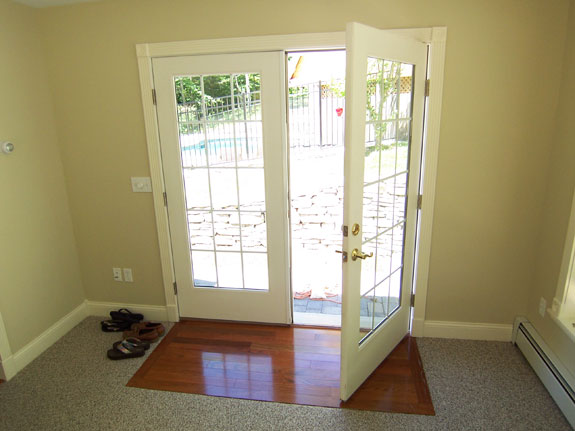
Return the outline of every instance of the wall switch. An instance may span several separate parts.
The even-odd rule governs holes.
[[[120,268],[113,268],[113,277],[114,281],[119,281],[119,282],[123,281],[122,276],[122,269]]]
[[[132,268],[123,268],[123,273],[125,283],[126,282],[133,282]]]
[[[149,177],[131,177],[132,191],[135,192],[152,192],[151,178]]]
[[[538,310],[541,317],[545,317],[545,314],[547,306],[545,298],[541,297],[540,300],[539,306],[539,310]]]

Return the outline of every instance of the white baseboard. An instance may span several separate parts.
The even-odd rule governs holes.
[[[423,337],[424,335],[424,323],[425,323],[424,319],[420,319],[414,318],[412,322],[412,324],[411,335],[415,337]]]
[[[419,336],[441,338],[463,339],[474,340],[499,341],[512,341],[513,325],[501,324],[461,322],[439,321],[431,321],[427,320],[422,322],[417,322],[417,330],[420,331],[423,325],[423,334],[420,333]],[[414,335],[417,336],[416,331],[416,323],[414,320]]]
[[[10,356],[4,360],[0,361],[0,378],[6,381],[10,380],[10,379],[16,375],[18,371],[12,356]]]
[[[173,307],[147,305],[103,302],[91,301],[87,300],[86,303],[88,315],[105,317],[110,320],[110,311],[114,310],[118,310],[122,308],[126,308],[135,313],[139,313],[143,314],[146,320],[163,321],[174,321],[169,317],[173,317],[174,310],[170,309]]]
[[[88,316],[85,302],[77,307],[21,349],[10,356],[2,359],[2,366],[6,379],[9,380],[31,362],[39,356],[73,328]]]

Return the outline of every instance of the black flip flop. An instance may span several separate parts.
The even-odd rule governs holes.
[[[146,342],[134,337],[129,337],[122,341],[115,342],[113,345],[114,349],[115,348],[122,343],[127,343],[131,345],[132,347],[136,348],[140,348],[144,350],[148,350],[150,347],[150,343]]]
[[[101,322],[101,328],[103,332],[121,332],[131,328],[131,322],[123,320],[106,320]]]
[[[107,350],[107,357],[112,360],[120,360],[124,359],[135,358],[144,356],[145,352],[144,348],[139,348],[135,347],[129,342],[122,341],[114,344],[114,348]]]
[[[131,323],[137,323],[143,320],[144,318],[143,314],[138,313],[134,313],[129,310],[125,308],[123,308],[116,311],[110,311],[110,315],[113,320],[117,320],[128,321]]]

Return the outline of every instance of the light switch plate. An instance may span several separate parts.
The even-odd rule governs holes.
[[[152,192],[151,178],[149,177],[131,177],[132,191],[135,192]]]

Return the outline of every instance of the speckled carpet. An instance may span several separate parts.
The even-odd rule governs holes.
[[[147,357],[122,361],[111,361],[106,358],[106,350],[120,337],[116,334],[100,332],[99,319],[90,316],[10,381],[0,384],[0,430],[224,430],[512,430],[571,430],[569,425],[519,351],[510,343],[435,339],[418,339],[419,349],[437,416],[424,416],[336,409],[252,401],[130,388],[125,385]]]

